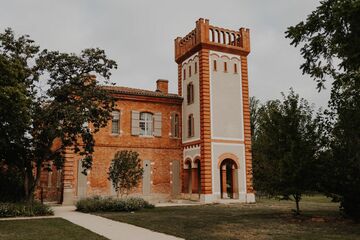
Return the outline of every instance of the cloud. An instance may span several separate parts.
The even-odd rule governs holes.
[[[170,80],[170,91],[177,92],[177,68],[174,58],[174,38],[185,35],[195,27],[195,22],[199,17],[209,18],[212,25],[233,29],[238,29],[243,26],[251,28],[251,42],[252,52],[249,56],[249,74],[250,94],[256,96],[262,100],[280,98],[280,91],[287,91],[291,86],[303,97],[320,106],[325,106],[329,97],[329,91],[317,93],[314,82],[307,76],[302,76],[299,67],[302,61],[298,49],[293,48],[284,37],[284,33],[287,27],[295,24],[304,19],[318,5],[318,1],[274,0],[270,1],[250,0],[238,1],[234,0],[220,1],[209,0],[193,1],[188,0],[178,1],[158,0],[148,1],[130,0],[126,1],[106,0],[59,1],[51,0],[35,0],[29,1],[14,0],[3,1],[0,11],[0,31],[7,27],[11,27],[19,34],[29,34],[41,47],[70,52],[79,52],[86,47],[99,47],[105,49],[109,57],[117,61],[119,65],[119,69],[113,73],[113,81],[120,85],[150,89],[154,89],[156,79],[163,78]]]

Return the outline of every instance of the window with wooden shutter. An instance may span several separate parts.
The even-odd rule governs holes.
[[[138,135],[140,134],[140,130],[139,123],[140,113],[137,111],[131,111],[131,134],[134,135]]]
[[[161,135],[162,125],[162,114],[160,113],[155,113],[154,116],[154,136],[161,137],[162,133]]]

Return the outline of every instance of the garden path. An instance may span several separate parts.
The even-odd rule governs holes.
[[[76,212],[74,206],[58,206],[54,207],[53,206],[55,217],[60,217],[80,226],[85,228],[93,232],[103,236],[111,240],[175,240],[179,240],[182,238],[179,238],[161,233],[156,232],[146,229],[132,225],[115,221],[98,216],[84,213]]]

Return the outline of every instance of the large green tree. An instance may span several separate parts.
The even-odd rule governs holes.
[[[319,90],[323,89],[327,80],[332,79],[331,96],[327,113],[328,119],[326,123],[329,139],[327,147],[326,160],[324,160],[323,190],[330,195],[340,199],[342,208],[347,214],[356,218],[360,218],[360,23],[360,0],[327,0],[321,2],[319,7],[308,16],[305,22],[301,22],[295,26],[289,27],[286,33],[286,37],[292,40],[291,45],[300,46],[300,51],[305,61],[300,67],[304,74],[309,74],[316,82]]]
[[[301,98],[291,90],[288,96],[283,95],[283,101],[277,100],[268,101],[258,109],[257,114],[256,136],[253,143],[253,163],[254,185],[255,189],[261,193],[271,196],[280,197],[280,199],[293,199],[296,203],[296,214],[300,213],[299,203],[303,194],[308,193],[316,189],[315,181],[317,173],[317,154],[320,147],[319,143],[318,120],[313,110],[305,100]]]
[[[4,33],[0,34],[0,116],[0,159],[1,173],[5,174],[8,169],[16,169],[20,175],[20,181],[23,185],[23,191],[26,199],[31,200],[35,189],[40,179],[45,163],[52,160],[59,169],[63,166],[65,151],[73,151],[83,156],[82,163],[86,170],[91,167],[94,142],[93,135],[102,127],[106,125],[114,105],[113,100],[106,91],[98,86],[100,78],[106,83],[110,83],[111,70],[116,67],[116,63],[106,57],[105,52],[99,49],[85,49],[78,55],[74,54],[62,53],[55,51],[42,50],[27,36],[16,37],[11,29],[7,29]],[[54,149],[54,140],[58,143]]]

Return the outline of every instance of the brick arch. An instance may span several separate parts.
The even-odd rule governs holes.
[[[225,153],[221,154],[218,158],[218,169],[220,169],[221,165],[221,164],[225,159],[229,159],[233,160],[236,164],[236,168],[239,169],[240,167],[240,163],[239,159],[235,154],[231,153]]]
[[[182,68],[183,68],[189,64],[199,58],[198,57],[197,55],[195,56],[182,64]]]
[[[219,57],[221,56],[215,53],[211,53],[210,55],[211,57],[216,56],[217,58],[221,58]]]
[[[223,59],[225,58],[229,60],[231,59],[229,57],[225,55],[221,55],[222,56],[219,58]]]
[[[184,169],[188,169],[188,166],[186,166],[190,164],[190,168],[192,168],[193,164],[193,161],[190,157],[186,157],[184,161],[183,169],[184,167]]]
[[[193,158],[192,164],[193,163],[194,164],[198,159],[200,162],[200,155],[195,155]]]

